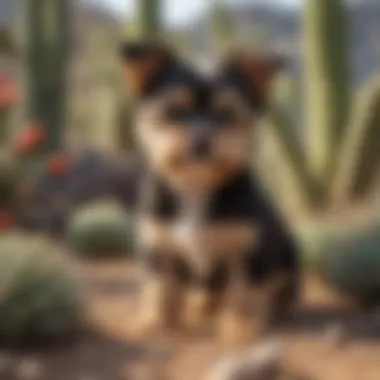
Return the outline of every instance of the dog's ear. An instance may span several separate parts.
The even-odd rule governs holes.
[[[268,102],[272,83],[278,72],[285,66],[285,62],[281,57],[273,55],[255,54],[246,54],[238,53],[229,58],[224,66],[223,75],[229,79],[244,87],[250,99],[255,106],[260,109],[265,108]]]
[[[174,61],[174,57],[171,51],[161,43],[128,42],[122,44],[119,54],[122,61],[125,86],[126,86],[131,95],[138,98],[143,96],[152,88],[159,77]]]

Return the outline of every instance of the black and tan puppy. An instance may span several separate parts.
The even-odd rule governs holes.
[[[193,327],[201,325],[211,317],[221,338],[233,342],[251,340],[256,321],[264,324],[287,308],[296,296],[298,277],[298,261],[291,237],[263,193],[250,169],[255,129],[265,108],[267,95],[272,80],[279,68],[277,59],[265,57],[235,56],[220,67],[212,78],[203,76],[190,66],[176,58],[170,51],[158,44],[125,44],[121,50],[126,84],[136,100],[135,130],[137,143],[147,168],[146,182],[142,191],[138,214],[138,251],[147,273],[142,296],[140,327],[143,331],[161,331],[166,328],[184,325]]]

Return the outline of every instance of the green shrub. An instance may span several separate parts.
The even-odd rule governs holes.
[[[54,251],[54,247],[46,241],[41,239],[13,234],[1,237],[0,244],[0,342],[11,343],[39,340],[51,340],[64,338],[75,331],[80,326],[81,314],[79,288],[69,272],[69,268]]]
[[[124,212],[120,205],[110,202],[99,202],[85,206],[76,212],[69,223],[68,230],[68,240],[73,250],[87,257],[107,257],[125,254],[131,249],[132,233],[132,221],[126,212]]]

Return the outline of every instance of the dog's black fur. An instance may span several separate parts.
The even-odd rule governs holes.
[[[249,168],[245,168],[227,183],[214,191],[213,201],[209,206],[207,213],[210,222],[225,220],[236,220],[251,221],[260,226],[261,236],[259,246],[246,253],[246,261],[244,265],[247,274],[252,284],[259,284],[278,273],[287,273],[292,280],[283,296],[284,303],[296,298],[298,286],[300,265],[297,249],[292,236],[286,225],[268,198]],[[149,194],[145,193],[142,202],[144,212],[160,220],[168,222],[173,221],[178,217],[179,209],[178,199],[160,179],[150,174],[146,185]],[[224,267],[222,263],[216,263],[214,272],[207,278],[196,278],[196,274],[192,273],[190,267],[183,261],[178,260],[173,266],[181,281],[196,281],[210,290],[221,292],[228,282],[228,269]],[[160,265],[159,251],[145,256],[147,260],[146,264],[153,270],[158,271],[164,267]]]

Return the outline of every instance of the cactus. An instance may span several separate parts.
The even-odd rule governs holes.
[[[27,117],[34,122],[40,122],[45,126],[47,135],[46,146],[47,151],[56,150],[60,145],[63,129],[65,114],[65,104],[68,49],[68,35],[71,5],[71,1],[49,0],[28,0],[25,5],[25,21],[26,25],[25,32],[27,36],[26,51],[26,68],[28,81],[27,88]]]
[[[309,143],[310,161],[312,168],[321,181],[328,183],[331,178],[336,160],[336,152],[341,143],[349,115],[350,100],[347,43],[347,16],[343,1],[319,0],[309,0],[305,6],[303,18],[304,24],[303,32],[305,53],[306,97],[306,114],[309,137]]]
[[[380,164],[380,76],[371,80],[370,82],[359,95],[355,110],[353,116],[352,123],[345,138],[340,158],[338,175],[335,180],[333,190],[333,194],[337,201],[343,199],[362,198],[367,195],[374,183]]]
[[[14,344],[21,344],[27,341],[61,339],[72,333],[80,326],[81,312],[79,291],[68,267],[59,257],[52,245],[39,238],[32,238],[15,234],[10,234],[1,238],[0,245],[0,341]]]
[[[277,137],[276,141],[281,145],[283,154],[287,157],[298,184],[301,193],[304,200],[311,206],[321,206],[325,200],[325,190],[321,183],[311,173],[307,164],[307,159],[300,140],[295,132],[292,122],[284,109],[280,105],[273,101],[268,109],[267,116],[269,125],[276,132],[275,137]]]
[[[136,3],[136,19],[132,31],[130,27],[128,33],[128,34],[132,33],[133,37],[137,39],[146,40],[154,40],[158,38],[160,33],[161,25],[160,10],[161,12],[161,2],[158,0],[139,0],[134,3]]]
[[[125,35],[127,39],[132,39],[148,41],[160,40],[163,37],[161,25],[161,10],[162,2],[159,0],[140,0],[135,2],[136,6],[136,17],[132,24],[129,20],[125,28]],[[131,104],[129,99],[127,99],[124,89],[120,88],[120,80],[115,89],[117,101],[116,118],[116,124],[119,148],[123,150],[133,151],[133,138],[131,130],[131,122],[133,115]]]
[[[20,179],[20,167],[18,162],[12,155],[5,151],[1,151],[0,154],[0,208],[8,207],[13,205],[17,187],[19,183]]]
[[[10,30],[4,27],[0,27],[0,55],[2,55],[8,57],[17,57],[17,50],[12,36]]]
[[[232,34],[234,29],[230,18],[227,10],[225,4],[223,4],[221,0],[214,0],[213,3],[211,22],[213,31],[214,31],[215,43],[218,53],[219,53],[228,48],[233,38]]]
[[[7,145],[10,133],[9,123],[11,114],[11,112],[19,99],[19,93],[18,88],[14,82],[7,74],[0,72],[0,144],[3,148],[6,144]]]
[[[71,221],[69,222],[67,238],[71,245],[74,251],[87,257],[108,257],[116,255],[126,254],[131,247],[132,230],[131,221],[128,216],[120,208],[117,204],[102,202],[85,206],[77,211],[73,216]]]
[[[124,92],[120,91],[121,95],[119,95],[118,99],[117,116],[116,114],[117,126],[118,143],[121,151],[126,150],[131,152],[135,148],[134,139],[134,135],[132,132],[132,122],[133,114],[131,104],[125,99]]]
[[[368,90],[361,94],[357,102],[351,102],[347,69],[348,63],[346,45],[346,12],[342,0],[310,0],[305,4],[303,13],[305,50],[306,94],[307,105],[306,110],[306,134],[309,140],[307,148],[302,142],[303,136],[299,139],[295,122],[278,103],[281,95],[274,96],[267,115],[283,156],[295,176],[304,199],[315,209],[328,209],[339,205],[342,200],[347,201],[356,200],[361,201],[371,194],[380,164],[379,127],[379,81],[372,79]],[[274,91],[280,91],[275,86]]]
[[[379,302],[380,298],[380,278],[378,274],[380,265],[380,225],[379,221],[371,222],[370,224],[362,226],[361,228],[349,229],[344,233],[334,237],[326,247],[322,255],[320,268],[323,278],[331,285],[338,289],[358,298],[358,300],[366,304]]]

